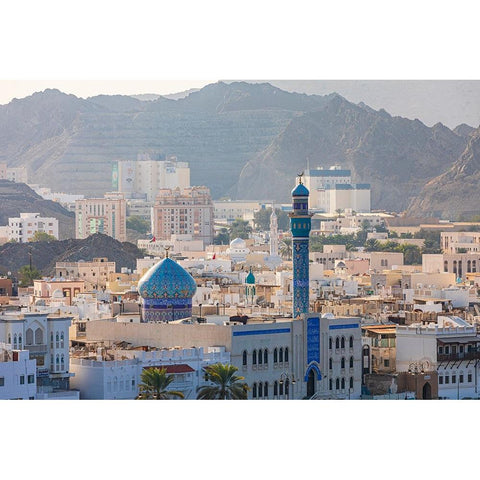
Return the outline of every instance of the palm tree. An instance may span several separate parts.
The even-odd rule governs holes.
[[[167,390],[170,383],[174,381],[174,375],[167,375],[167,371],[166,368],[147,368],[142,371],[141,378],[141,383],[139,386],[140,393],[137,399],[146,399],[165,400],[170,399],[173,397],[184,398],[183,393],[179,391]]]
[[[249,388],[246,384],[241,382],[245,378],[236,374],[238,368],[228,364],[216,363],[205,367],[205,380],[214,383],[214,385],[200,387],[197,391],[197,399],[206,399],[210,400],[217,399],[225,400],[232,399],[247,399],[247,393]]]
[[[292,257],[292,239],[288,237],[283,239],[281,243],[280,242],[279,250],[281,257],[289,261]]]

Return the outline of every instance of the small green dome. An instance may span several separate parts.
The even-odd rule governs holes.
[[[253,274],[251,268],[250,271],[246,278],[246,283],[249,284],[255,284],[255,278]]]

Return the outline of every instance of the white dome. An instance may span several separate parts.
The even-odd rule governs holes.
[[[63,294],[61,290],[59,289],[55,289],[52,294],[52,298],[63,298]]]
[[[230,248],[238,249],[242,249],[246,248],[246,243],[243,239],[239,238],[236,238],[230,242]]]

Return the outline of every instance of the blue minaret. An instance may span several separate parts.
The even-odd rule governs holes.
[[[311,228],[311,220],[312,214],[309,213],[308,204],[309,191],[302,182],[302,175],[299,175],[299,184],[292,191],[292,202],[293,210],[290,214],[290,223],[293,241],[293,318],[297,318],[302,314],[309,312],[309,236]]]

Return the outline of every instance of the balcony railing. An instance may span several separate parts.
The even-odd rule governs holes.
[[[437,354],[437,361],[449,361],[472,360],[476,360],[480,359],[480,351],[473,351],[469,352],[462,352],[446,354]]]
[[[25,349],[34,354],[43,354],[47,353],[47,345],[45,344],[39,344],[35,345],[25,345]]]

